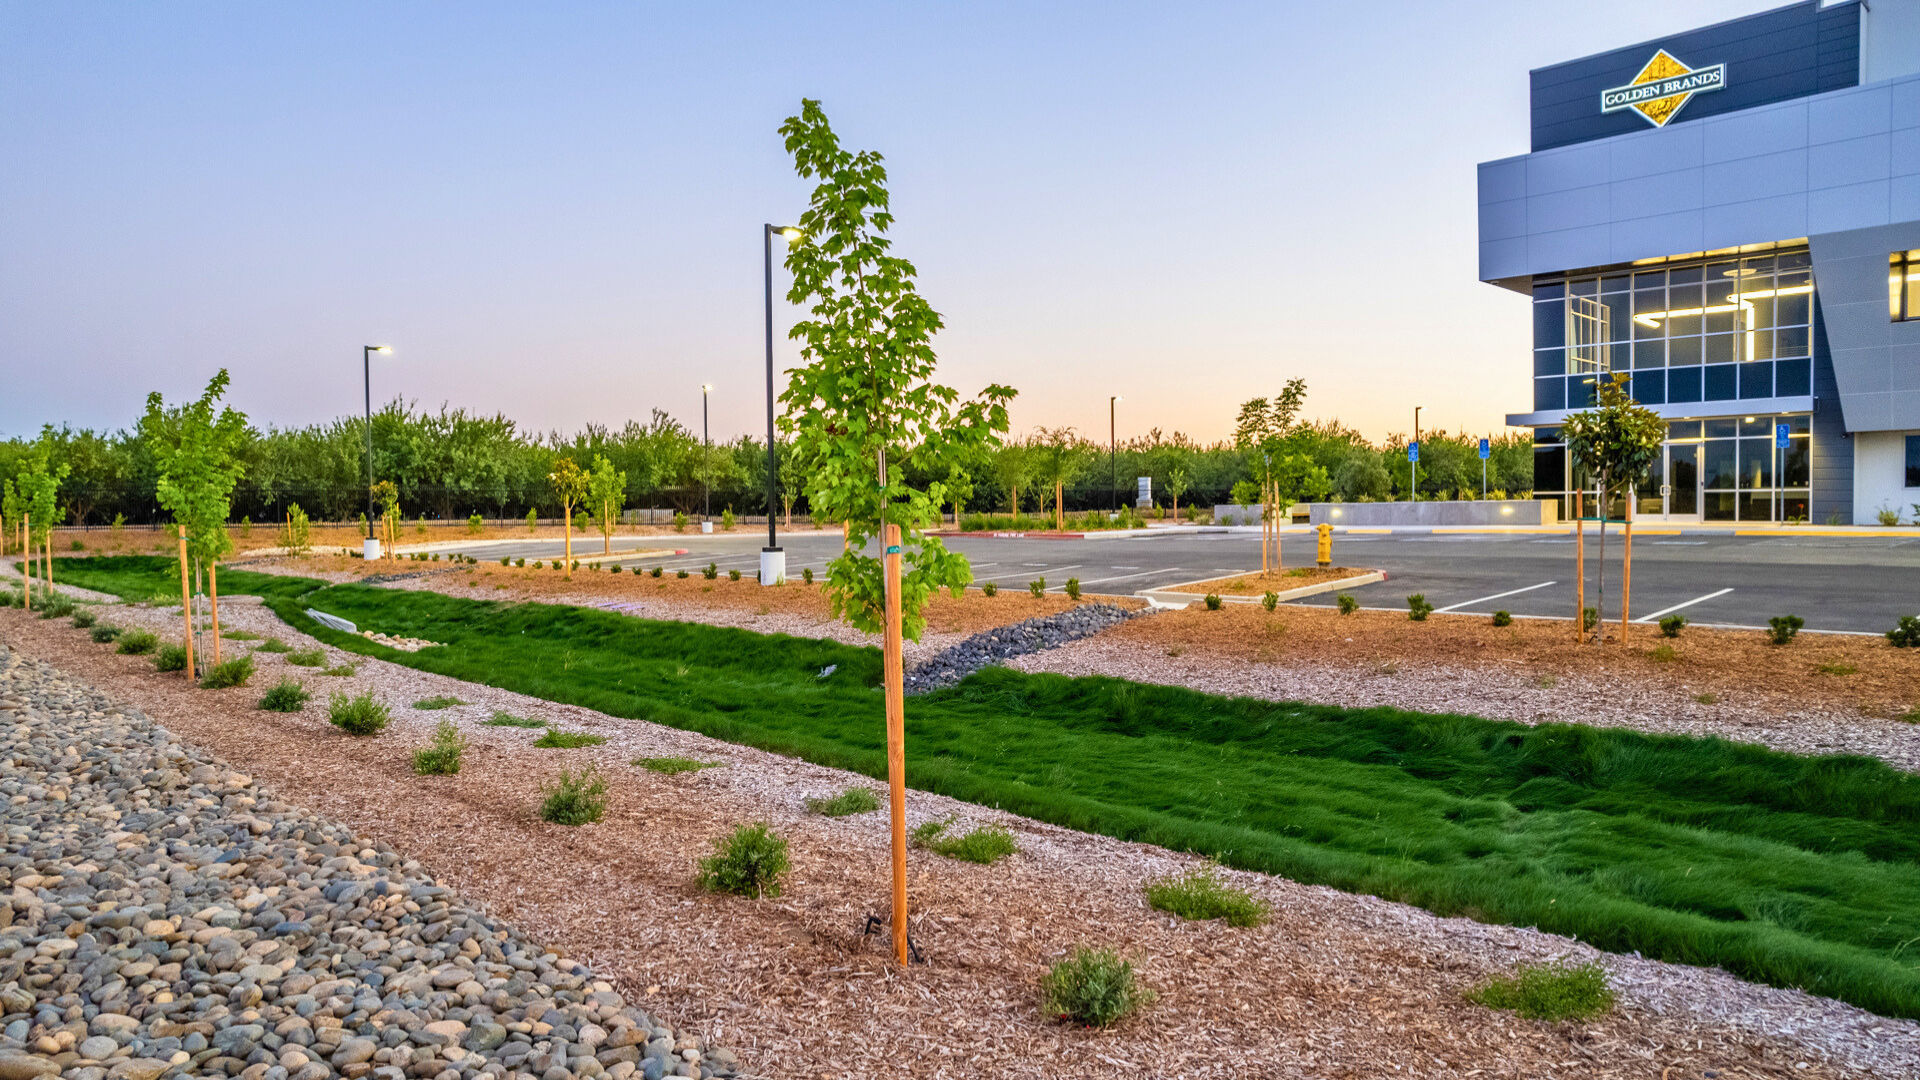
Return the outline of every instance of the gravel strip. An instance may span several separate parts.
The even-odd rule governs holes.
[[[580,964],[537,946],[448,890],[390,847],[290,806],[101,692],[0,645],[0,717],[9,722],[0,793],[9,796],[0,879],[11,888],[0,933],[0,1076],[128,1080],[225,1074],[255,1080],[523,1077],[733,1076],[734,1055],[662,1025]]]
[[[904,675],[905,692],[914,695],[954,684],[983,667],[1016,657],[1044,651],[1093,635],[1126,620],[1152,612],[1153,608],[1129,609],[1110,604],[1090,603],[1055,615],[1036,618],[978,633],[910,668]]]
[[[1196,648],[1176,650],[1133,642],[1094,638],[1009,663],[1020,670],[1071,675],[1102,675],[1226,695],[1351,707],[1387,706],[1439,713],[1452,712],[1532,724],[1562,722],[1742,741],[1796,754],[1853,754],[1876,757],[1904,771],[1920,772],[1920,725],[1861,715],[1857,710],[1811,707],[1779,712],[1712,703],[1631,677],[1611,678],[1605,674],[1541,676],[1518,665],[1402,662],[1357,664],[1315,659],[1254,663]]]
[[[1610,954],[1540,931],[1450,919],[1386,901],[1234,870],[1227,877],[1275,906],[1272,923],[1249,931],[1181,921],[1147,909],[1140,895],[1145,882],[1201,864],[1194,857],[1063,829],[922,792],[908,793],[909,825],[942,818],[1011,828],[1021,852],[989,868],[910,853],[915,938],[932,962],[902,974],[859,929],[867,912],[885,913],[886,815],[825,819],[805,813],[804,800],[872,780],[716,740],[365,659],[354,677],[321,681],[396,704],[444,695],[468,703],[433,712],[396,707],[394,727],[379,739],[351,739],[329,728],[317,703],[304,715],[254,712],[256,690],[204,691],[86,641],[83,632],[0,611],[0,639],[85,673],[285,792],[444,872],[464,895],[486,898],[504,916],[592,963],[618,990],[686,1029],[731,1046],[756,1075],[879,1077],[1065,1076],[1117,1080],[1147,1077],[1541,1076],[1698,1078],[1920,1075],[1920,1026],[1802,993],[1757,986],[1720,972]],[[1038,1015],[1033,984],[1046,964],[1077,943],[1109,945],[1132,957],[1159,1001],[1111,1033],[1063,1027]],[[1623,1000],[1615,1013],[1585,1024],[1540,1024],[1467,1004],[1461,991],[1520,962],[1560,958],[1603,963]],[[689,886],[693,863],[736,823],[765,819],[792,844],[793,872],[779,900],[714,899]],[[542,775],[590,762],[608,772],[614,803],[606,822],[574,830],[543,824],[528,813]],[[471,762],[458,777],[412,777],[405,757],[445,717],[472,737]],[[577,751],[531,749],[532,733],[483,725],[496,708],[607,736],[607,745]],[[625,766],[635,755],[686,756],[725,766],[667,778]],[[255,606],[234,611],[235,626],[313,644]],[[284,674],[313,674],[257,652],[261,686]]]

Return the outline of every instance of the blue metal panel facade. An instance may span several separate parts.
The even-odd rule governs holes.
[[[1669,122],[1669,126],[1858,85],[1859,70],[1860,4],[1844,3],[1822,9],[1816,0],[1809,1],[1530,72],[1532,148],[1534,152],[1648,129],[1648,122],[1631,110],[1603,114],[1599,106],[1601,92],[1630,84],[1657,51],[1662,50],[1694,68],[1726,64],[1725,89],[1695,95]]]

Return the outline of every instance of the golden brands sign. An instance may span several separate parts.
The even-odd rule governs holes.
[[[1603,114],[1632,109],[1656,127],[1662,127],[1697,93],[1722,89],[1725,85],[1725,64],[1697,69],[1692,69],[1662,49],[1653,56],[1630,85],[1601,91],[1601,104]]]

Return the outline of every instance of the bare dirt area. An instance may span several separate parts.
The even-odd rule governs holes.
[[[1203,594],[1214,593],[1225,595],[1263,595],[1268,592],[1284,593],[1289,590],[1362,576],[1378,572],[1366,569],[1315,566],[1275,572],[1269,571],[1224,577],[1172,586],[1162,591]]]
[[[169,554],[178,544],[169,527],[126,526],[117,530],[109,526],[56,528],[50,536],[55,558],[70,554]],[[398,540],[401,548],[456,543],[561,539],[566,534],[561,524],[543,522],[531,530],[520,520],[487,519],[476,531],[463,521],[402,522]],[[309,543],[316,548],[347,548],[358,550],[367,533],[362,523],[314,523],[310,525]],[[270,549],[283,543],[280,522],[262,522],[250,526],[232,525],[227,529],[240,558],[250,551]],[[639,536],[659,538],[663,547],[673,547],[669,539],[700,534],[697,523],[679,530],[664,520],[658,524],[618,525],[612,534],[614,540]],[[602,534],[596,529],[575,529],[572,534],[576,552],[597,553],[602,544]],[[784,533],[809,533],[820,531],[803,522],[780,527]]]
[[[262,653],[253,687],[207,692],[87,640],[86,632],[11,609],[0,613],[0,641],[108,690],[291,799],[394,846],[497,916],[587,962],[645,1008],[738,1050],[749,1075],[846,1079],[871,1077],[1665,1077],[1910,1076],[1920,1072],[1920,1027],[1799,993],[1754,986],[1717,972],[1604,954],[1550,934],[1437,917],[1403,906],[1247,873],[1226,876],[1274,904],[1274,920],[1254,930],[1183,922],[1145,907],[1144,883],[1197,862],[1159,849],[1080,834],[918,792],[909,797],[910,824],[948,815],[1012,828],[1022,851],[990,868],[912,853],[913,935],[929,962],[902,972],[860,928],[869,912],[886,916],[887,832],[881,812],[833,820],[807,815],[801,801],[869,780],[701,737],[362,659],[354,676],[329,679]],[[1039,1015],[1036,982],[1045,964],[1080,942],[1114,946],[1133,957],[1157,1001],[1109,1032],[1067,1027]],[[1520,960],[1596,958],[1609,969],[1622,1001],[1615,1013],[1587,1023],[1536,1023],[1467,1003],[1461,992]],[[695,861],[736,824],[765,820],[792,843],[793,869],[783,896],[761,900],[707,896],[693,886]],[[261,688],[290,672],[317,690],[368,690],[395,708],[395,724],[381,736],[356,740],[326,724],[323,700],[294,715],[254,710]],[[537,820],[538,786],[561,769],[589,762],[610,775],[613,808],[601,824],[570,829]],[[454,719],[474,743],[459,776],[415,777],[407,761],[439,719]],[[605,746],[572,750],[533,749],[536,732],[483,725],[496,708],[608,737]],[[256,604],[222,611],[231,627],[312,645]],[[668,778],[629,766],[633,758],[668,754],[724,764]],[[111,622],[159,618],[158,609],[102,610]],[[429,712],[408,705],[439,694],[467,703]]]
[[[1393,613],[1362,611],[1347,615],[1316,607],[1283,607],[1272,613],[1240,604],[1212,612],[1196,606],[1129,621],[1100,636],[1012,662],[1023,670],[1106,675],[1222,693],[1350,706],[1382,705],[1534,722],[1578,722],[1693,735],[1716,735],[1799,753],[1860,753],[1879,757],[1905,770],[1920,771],[1920,724],[1900,720],[1920,704],[1920,650],[1895,648],[1882,638],[1803,634],[1784,646],[1771,645],[1762,632],[1685,628],[1678,639],[1663,638],[1655,626],[1631,626],[1625,644],[1577,645],[1568,620],[1522,620],[1497,628],[1484,616],[1433,616],[1421,623]]]

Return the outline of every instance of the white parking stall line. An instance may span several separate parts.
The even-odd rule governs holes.
[[[1636,623],[1650,623],[1661,617],[1702,602],[1713,599],[1735,590],[1729,587],[1655,612],[1632,621]]]
[[[1164,569],[1088,580],[1080,582],[1081,587],[1094,584],[1132,579],[1179,571],[1175,566]],[[1056,586],[1046,591],[1057,591],[1065,586]]]
[[[1528,592],[1554,585],[1556,581],[1547,581],[1539,584],[1479,598],[1436,609],[1434,613],[1445,613],[1497,599]]]
[[[976,581],[996,580],[996,579],[1028,576],[1029,571],[1021,571],[975,578]],[[1082,564],[1070,564],[1059,567],[1043,567],[1038,569],[1054,572],[1078,568]]]

